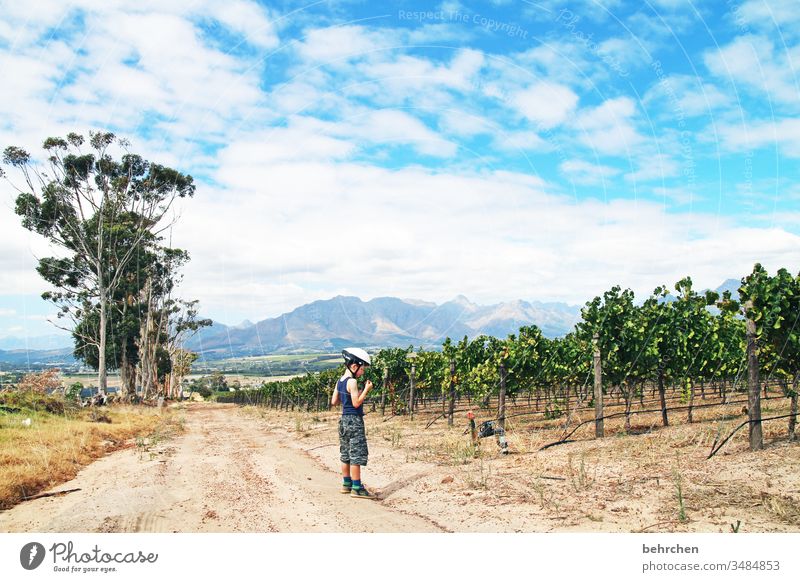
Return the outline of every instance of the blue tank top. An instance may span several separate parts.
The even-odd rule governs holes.
[[[363,405],[354,408],[352,398],[347,389],[347,382],[352,377],[346,376],[338,380],[337,384],[337,388],[342,406],[342,415],[352,415],[363,416]]]

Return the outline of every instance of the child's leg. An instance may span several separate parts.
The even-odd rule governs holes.
[[[346,463],[342,463],[341,468],[342,466],[342,477],[346,479],[351,478],[351,465]],[[356,468],[358,468],[357,465]]]
[[[350,475],[352,480],[361,482],[361,466],[357,465],[350,465]]]

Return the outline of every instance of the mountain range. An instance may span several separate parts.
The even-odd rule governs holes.
[[[325,352],[337,351],[348,345],[367,347],[405,347],[409,345],[437,348],[447,336],[457,341],[466,336],[473,338],[481,334],[504,338],[511,333],[517,333],[521,326],[536,324],[548,338],[567,334],[580,319],[580,307],[557,302],[513,301],[483,306],[474,303],[460,295],[440,305],[431,302],[385,297],[364,301],[354,296],[339,296],[306,304],[278,317],[265,319],[256,323],[248,321],[232,326],[217,322],[201,330],[187,342],[186,348],[199,353],[207,360],[254,355]],[[62,357],[72,351],[70,337],[65,335],[23,339],[7,338],[0,340],[0,361],[27,359],[38,348],[48,349],[47,358]],[[728,288],[737,298],[738,280],[728,279],[716,289],[720,293]]]
[[[550,337],[562,335],[571,330],[580,318],[580,307],[557,303],[514,301],[485,306],[477,305],[462,295],[440,305],[429,302],[385,297],[364,301],[354,296],[338,296],[331,299],[311,302],[283,315],[248,325],[229,326],[216,322],[210,328],[204,328],[187,343],[187,348],[211,358],[280,353],[332,352],[352,344],[368,347],[404,347],[411,344],[430,348],[439,347],[447,336],[457,340],[465,336],[474,337],[481,334],[505,337],[525,325],[536,324]]]

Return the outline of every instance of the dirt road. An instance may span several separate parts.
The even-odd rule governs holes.
[[[242,414],[233,405],[193,404],[184,409],[186,430],[184,434],[149,448],[135,447],[114,453],[83,469],[74,480],[52,490],[81,489],[65,495],[28,501],[0,514],[0,532],[406,532],[435,532],[444,530],[429,520],[393,509],[381,502],[351,499],[338,492],[339,478],[331,464],[324,466],[292,441],[292,436],[269,426],[259,419]],[[403,484],[384,483],[384,491],[397,491]]]
[[[800,532],[800,447],[776,433],[784,428],[772,426],[767,448],[754,454],[748,450],[746,432],[719,455],[707,460],[708,450],[717,431],[714,424],[684,424],[624,437],[589,439],[541,451],[540,447],[558,437],[560,429],[548,431],[519,428],[510,435],[511,454],[505,456],[487,439],[476,459],[462,426],[449,427],[443,422],[425,430],[426,421],[371,413],[366,420],[371,455],[364,482],[381,494],[381,501],[355,500],[339,493],[337,411],[323,413],[281,412],[264,408],[193,402],[174,411],[173,419],[184,417],[186,430],[180,435],[147,447],[135,446],[109,455],[84,468],[75,479],[53,490],[81,489],[65,495],[28,501],[0,514],[0,532],[536,532],[575,531],[610,532],[728,532],[735,527],[742,532]]]

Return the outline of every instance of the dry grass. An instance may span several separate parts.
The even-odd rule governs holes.
[[[174,410],[167,409],[160,413],[154,407],[114,406],[97,411],[88,409],[68,409],[60,415],[28,410],[12,413],[0,413],[0,509],[5,509],[41,491],[74,478],[81,468],[110,451],[134,445],[133,439],[143,442],[168,436],[182,430],[182,423]],[[28,427],[26,419],[31,419]]]

